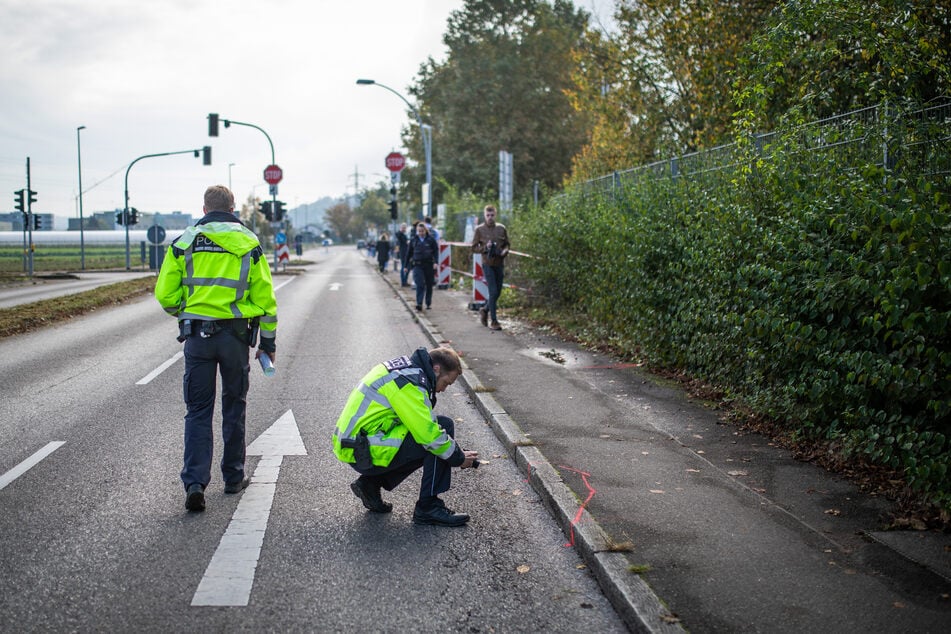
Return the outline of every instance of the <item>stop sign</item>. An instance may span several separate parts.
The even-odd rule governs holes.
[[[283,174],[281,168],[276,165],[268,165],[264,171],[264,180],[271,185],[277,185],[282,179]]]
[[[405,157],[401,154],[397,152],[392,152],[386,156],[385,162],[386,168],[392,172],[400,172],[405,166]]]

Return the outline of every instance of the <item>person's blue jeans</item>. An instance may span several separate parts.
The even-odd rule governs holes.
[[[410,269],[407,265],[405,258],[401,257],[400,262],[400,278],[401,286],[407,286]]]
[[[196,334],[187,338],[184,345],[185,369],[183,381],[184,398],[187,409],[184,428],[184,458],[181,479],[185,488],[195,483],[205,487],[209,484],[214,441],[213,418],[216,395],[216,374],[220,371],[222,386],[221,398],[223,451],[221,466],[223,480],[227,483],[240,482],[244,477],[245,453],[246,398],[249,385],[249,346],[226,329],[208,338],[202,338]]]
[[[503,288],[504,266],[500,265],[498,266],[483,266],[483,270],[488,289],[488,297],[486,307],[492,322],[497,322],[497,302]]]
[[[431,307],[433,290],[435,283],[435,275],[432,262],[423,263],[415,265],[413,269],[413,279],[416,286],[416,306],[422,306],[424,302],[427,307]]]

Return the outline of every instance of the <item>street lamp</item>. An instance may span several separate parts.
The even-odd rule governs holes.
[[[356,79],[357,85],[376,85],[394,94],[404,102],[414,115],[420,130],[424,146],[424,151],[426,166],[426,175],[425,182],[426,188],[425,211],[425,216],[432,217],[432,199],[431,184],[432,180],[431,159],[431,142],[432,126],[428,124],[424,124],[417,109],[401,94],[397,91],[372,79]]]
[[[232,172],[231,168],[235,165],[237,164],[234,163],[230,163],[228,164],[229,184],[229,190],[233,192],[232,185]]]
[[[83,124],[77,128],[77,146],[78,168],[79,195],[78,193],[80,228],[81,250],[81,270],[85,270],[84,235],[84,222],[83,218],[82,189],[81,155],[80,136],[80,131],[86,128]]]

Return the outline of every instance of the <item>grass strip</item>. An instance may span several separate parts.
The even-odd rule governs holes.
[[[155,281],[155,277],[144,277],[108,285],[94,289],[61,297],[0,309],[0,338],[22,334],[85,314],[100,308],[122,304],[131,299],[153,291]]]

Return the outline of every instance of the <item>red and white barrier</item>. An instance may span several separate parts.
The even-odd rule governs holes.
[[[482,261],[482,254],[473,254],[473,301],[470,307],[481,308],[487,302],[488,296],[488,287],[485,279]]]
[[[282,244],[277,247],[276,253],[278,261],[289,261],[289,250],[287,244]]]
[[[440,240],[439,247],[437,287],[439,289],[448,289],[451,284],[451,244]]]

